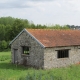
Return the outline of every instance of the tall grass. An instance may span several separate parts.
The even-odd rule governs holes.
[[[74,65],[64,68],[56,68],[48,70],[34,70],[31,72],[27,72],[26,77],[24,78],[21,77],[19,80],[80,80],[80,65]]]
[[[0,52],[0,80],[80,80],[80,65],[72,65],[68,67],[64,68],[55,68],[48,70],[40,70],[42,69],[37,70],[32,68],[28,68],[20,65],[16,66],[16,65],[11,63],[11,53],[9,52]]]
[[[10,53],[8,52],[0,52],[0,61],[10,60],[11,58]]]

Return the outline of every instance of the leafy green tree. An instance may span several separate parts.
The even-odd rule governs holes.
[[[1,40],[3,41],[0,41],[0,51],[5,50],[3,49],[7,49],[8,45],[6,41],[5,40]]]
[[[15,20],[15,18],[13,18],[9,16],[10,17],[1,17],[0,20],[0,24],[4,24],[5,26],[8,25],[13,25],[13,24]]]
[[[71,29],[66,25],[65,25],[61,28],[64,29]]]
[[[5,39],[4,35],[5,37],[5,31],[6,33],[5,29],[5,25],[0,24],[0,40],[1,40]]]
[[[9,32],[10,34],[10,40],[11,40],[17,35],[18,35],[19,32],[25,28],[27,28],[28,24],[27,20],[16,19],[13,24],[12,27]]]
[[[5,30],[5,36],[4,36],[6,41],[8,42],[10,39],[11,41],[10,36],[12,33],[11,34],[12,26],[10,25],[6,25]]]

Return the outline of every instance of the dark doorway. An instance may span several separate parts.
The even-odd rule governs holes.
[[[17,54],[18,56],[18,49],[14,49],[14,63],[17,63],[18,59]]]

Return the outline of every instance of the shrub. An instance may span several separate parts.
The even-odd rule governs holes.
[[[3,40],[1,41],[0,42],[0,51],[3,51],[7,49],[8,51],[9,48],[8,43],[10,43],[4,40]]]

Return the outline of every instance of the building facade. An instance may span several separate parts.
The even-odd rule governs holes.
[[[34,29],[30,30],[25,29],[23,30],[10,42],[11,48],[12,63],[18,64],[22,64],[26,66],[31,66],[36,68],[51,69],[49,68],[60,67],[65,67],[69,65],[76,64],[80,62],[80,39],[79,41],[80,37],[79,36],[75,34],[75,35],[72,34],[76,32],[74,31],[76,30],[72,31],[62,31],[62,30],[58,32],[56,29],[56,31],[54,30],[43,30],[39,29],[33,30]],[[75,33],[77,33],[80,33],[79,31]],[[77,40],[76,38],[75,36],[77,36]],[[74,42],[75,41],[77,42]]]

